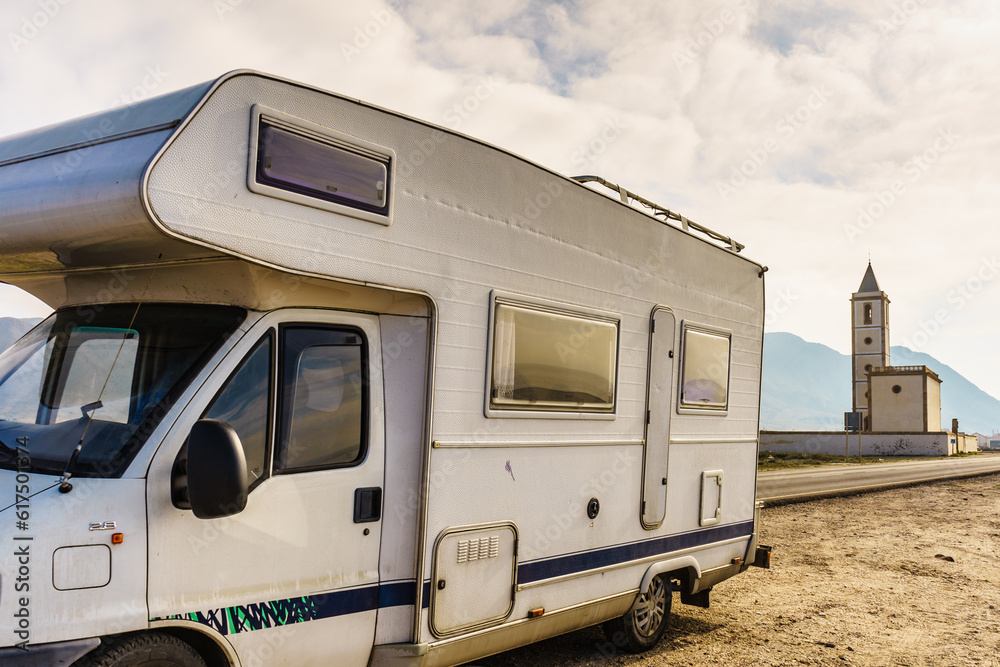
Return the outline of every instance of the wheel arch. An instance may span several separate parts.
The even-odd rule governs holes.
[[[701,577],[701,567],[695,558],[691,556],[682,556],[654,563],[646,570],[639,587],[637,596],[632,608],[638,603],[643,593],[648,590],[653,578],[660,575],[669,574],[671,579],[676,578],[681,580],[682,589],[690,591],[694,585]]]
[[[239,667],[241,663],[233,647],[223,635],[202,624],[193,621],[175,620],[168,621],[157,621],[150,624],[149,630],[171,635],[187,643],[200,653],[209,667]]]

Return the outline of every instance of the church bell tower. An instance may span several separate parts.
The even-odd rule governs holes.
[[[868,404],[868,372],[875,368],[888,367],[890,363],[889,356],[889,335],[888,306],[890,302],[886,294],[879,288],[870,261],[859,289],[851,296],[852,312],[852,338],[853,410],[862,413],[862,428],[866,431],[870,430]]]

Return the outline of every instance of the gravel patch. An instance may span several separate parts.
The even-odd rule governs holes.
[[[753,568],[713,589],[710,610],[681,605],[675,592],[670,629],[655,650],[638,656],[619,653],[598,628],[591,628],[471,663],[485,667],[716,665],[855,665],[1000,666],[1000,474],[939,482],[899,489],[763,509],[761,543],[773,545],[772,570]]]

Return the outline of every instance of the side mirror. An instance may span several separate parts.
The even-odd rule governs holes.
[[[243,448],[238,435],[228,423],[219,420],[201,419],[193,426],[186,445],[187,453],[187,494],[191,509],[196,517],[203,519],[218,518],[237,514],[245,508],[248,494],[247,469]]]

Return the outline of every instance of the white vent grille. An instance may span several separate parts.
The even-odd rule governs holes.
[[[447,637],[473,629],[495,625],[510,617],[514,606],[517,559],[516,555],[517,529],[511,522],[484,526],[458,527],[442,533],[436,542],[432,575],[430,610],[430,629],[436,637]]]
[[[462,540],[457,543],[457,562],[462,563],[492,558],[497,558],[499,554],[499,536],[493,536]]]

